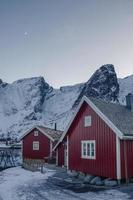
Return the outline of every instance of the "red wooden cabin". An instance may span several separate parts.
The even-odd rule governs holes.
[[[118,104],[108,103],[102,100],[98,99],[83,97],[81,102],[76,111],[69,124],[55,147],[57,157],[57,161],[56,161],[59,166],[66,165],[67,169],[82,172],[86,174],[90,174],[103,177],[107,177],[118,180],[125,179],[133,177],[133,113],[131,110],[131,105],[129,109],[125,106],[120,105]],[[128,95],[127,102],[130,101],[130,97]],[[133,106],[133,100],[132,103]]]
[[[23,159],[42,159],[50,157],[52,157],[53,153],[52,149],[59,139],[60,135],[63,132],[52,129],[40,126],[35,126],[29,130],[21,137],[22,143],[22,155]]]

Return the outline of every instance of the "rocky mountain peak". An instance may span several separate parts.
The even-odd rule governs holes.
[[[45,81],[43,77],[36,77],[23,79],[16,81],[11,84],[5,83],[1,80],[0,81],[0,137],[5,137],[10,134],[11,138],[15,138],[20,136],[33,126],[36,125],[42,125],[47,126],[53,128],[56,122],[58,130],[64,130],[71,118],[76,107],[79,103],[83,95],[90,96],[103,99],[107,101],[117,102],[118,98],[120,103],[125,104],[125,95],[129,93],[133,93],[133,75],[123,79],[119,79],[119,85],[115,71],[114,66],[110,64],[108,64],[100,67],[91,77],[87,82],[71,86],[66,86],[59,89],[54,89]]]
[[[119,86],[116,73],[113,65],[111,64],[107,64],[102,66],[97,70],[95,72],[91,77],[85,84],[84,87],[81,92],[77,100],[75,101],[74,106],[78,105],[81,99],[84,95],[88,97],[94,97],[103,99],[107,101],[118,101]]]

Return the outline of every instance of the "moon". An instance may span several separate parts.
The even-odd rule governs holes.
[[[28,34],[28,32],[24,32],[24,35],[27,36]]]

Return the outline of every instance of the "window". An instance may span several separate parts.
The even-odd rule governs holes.
[[[82,158],[95,159],[95,152],[96,154],[95,145],[95,140],[83,140],[85,141],[81,141],[81,156]]]
[[[91,126],[91,116],[85,116],[85,117],[84,121],[85,119],[84,123],[85,128],[86,127]]]
[[[38,130],[35,130],[34,132],[34,136],[38,136]]]
[[[33,150],[39,150],[39,141],[33,141]]]

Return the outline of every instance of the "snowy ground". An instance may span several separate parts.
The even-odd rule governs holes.
[[[60,176],[59,179],[58,176],[60,172],[56,170],[52,170],[47,168],[44,169],[45,173],[43,175],[39,172],[32,172],[25,170],[20,167],[14,167],[16,168],[11,168],[4,171],[0,172],[0,200],[63,200],[61,199],[67,200],[71,199],[72,200],[109,200],[124,200],[131,199],[129,195],[126,192],[124,193],[119,190],[115,189],[91,192],[79,193],[72,192],[71,190],[67,189],[65,189],[58,184],[58,179],[60,180]]]

